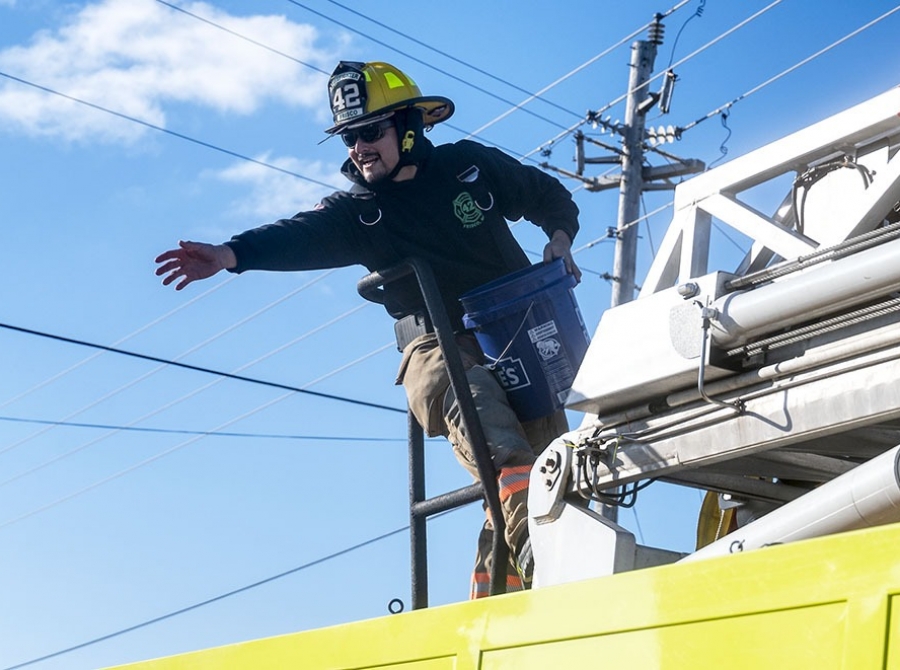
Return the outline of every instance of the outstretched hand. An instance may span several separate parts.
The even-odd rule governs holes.
[[[544,262],[549,262],[557,258],[563,258],[565,268],[568,273],[574,275],[576,282],[580,282],[582,273],[575,263],[571,253],[571,240],[567,234],[561,230],[556,230],[548,243],[545,247],[543,253],[543,258]]]
[[[234,252],[225,244],[216,245],[186,241],[179,241],[179,248],[167,251],[161,254],[154,261],[161,264],[156,271],[156,275],[161,276],[165,275],[162,283],[166,286],[178,280],[175,290],[181,290],[194,281],[211,277],[221,270],[235,267],[237,262]]]

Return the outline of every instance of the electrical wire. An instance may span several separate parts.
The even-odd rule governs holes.
[[[672,69],[672,65],[678,42],[685,28],[693,19],[702,17],[707,0],[699,0],[699,5],[693,14],[684,21],[679,29],[673,42],[668,64],[666,69]]]
[[[725,129],[726,134],[719,147],[720,155],[715,159],[707,164],[706,169],[709,170],[717,163],[724,159],[728,153],[728,148],[727,144],[732,134],[732,130],[729,126],[727,121],[729,115],[728,111],[723,111],[721,114],[721,126]]]
[[[304,66],[312,68],[316,71],[327,75],[329,73],[292,56],[275,49],[237,32],[229,29],[194,13],[185,10],[177,6],[162,0],[157,0],[158,2],[178,11],[187,16],[208,24],[240,38],[271,52],[289,59]],[[461,135],[467,136],[469,132],[449,123],[444,123],[445,126],[456,131]],[[487,142],[509,153],[513,153],[509,150],[505,149],[499,145]],[[350,30],[352,29],[342,24],[338,24]],[[330,18],[320,14],[324,18]],[[388,30],[394,30],[389,28],[385,26]],[[315,12],[310,9],[309,11]],[[415,39],[410,37],[409,39]]]
[[[569,72],[531,96],[477,129],[471,133],[468,137],[477,136],[485,130],[511,114],[544,93],[570,78],[576,74],[622,46],[638,34],[647,28],[649,24],[645,24],[633,32],[587,61]],[[583,124],[583,116],[579,115],[582,119],[576,128]]]
[[[706,115],[688,124],[682,128],[682,132],[693,128],[705,121],[728,110],[734,105],[782,78],[873,26],[900,10],[900,4],[890,10],[827,46],[779,73],[773,76],[730,101],[710,112]]]
[[[59,421],[20,417],[0,416],[0,421],[15,423],[50,425],[58,427],[112,430],[119,432],[138,432],[164,434],[200,435],[210,437],[227,437],[261,439],[310,441],[373,442],[406,442],[406,438],[360,437],[257,433],[230,432],[224,431],[215,432],[183,429],[173,429],[77,422]]]
[[[44,512],[117,479],[176,452],[202,439],[205,435],[198,435],[191,438],[119,471],[111,475],[35,509],[8,520],[0,524],[0,530]],[[218,432],[277,404],[294,395],[295,391],[281,395],[258,406],[213,428],[210,432]],[[395,345],[391,343],[356,360],[353,365]],[[327,375],[315,381],[320,381],[332,375]]]
[[[460,59],[425,42],[400,31],[354,9],[334,0],[326,0],[332,4],[373,23],[399,36],[406,38],[414,43],[472,70],[529,96],[528,101],[539,100],[558,109],[572,116],[581,117],[580,114],[546,99],[539,97],[556,84],[546,88],[536,93],[532,93],[526,89],[501,78],[485,70]],[[513,110],[519,107],[525,103],[521,103],[513,108]],[[597,60],[593,58],[590,62]],[[474,135],[480,131],[475,131]]]
[[[410,526],[406,525],[320,558],[252,583],[151,619],[58,651],[28,661],[4,668],[3,670],[16,670],[90,646],[183,614],[223,600],[341,557],[409,530]],[[430,519],[437,519],[470,506],[475,503],[467,503],[459,507],[434,514]]]
[[[0,76],[7,79],[68,100],[148,128],[245,161],[333,190],[341,190],[338,187],[264,161],[257,159],[172,130],[82,99],[4,72],[0,70]]]
[[[232,275],[214,285],[205,291],[180,304],[175,308],[116,341],[111,346],[118,346],[155,326],[215,292],[237,278],[237,275]],[[15,396],[0,403],[0,409],[18,401],[60,379],[106,353],[102,351],[98,351],[66,369],[40,382]]]
[[[65,416],[63,420],[68,420],[75,417],[132,387],[166,368],[170,364],[177,365],[179,361],[260,316],[278,305],[308,289],[337,271],[332,269],[318,275],[304,284],[247,316],[233,323],[224,329],[156,368],[151,370],[71,413]],[[5,453],[53,429],[48,427],[26,438],[0,449],[0,454]],[[243,370],[280,351],[286,347],[282,347],[253,362],[240,367],[237,371]],[[102,347],[98,345],[91,346],[104,352],[123,353],[118,347]],[[352,314],[356,310],[352,310],[332,320],[325,325],[332,325]],[[301,336],[292,342],[297,342],[305,336]],[[364,304],[356,309],[361,309],[368,304]],[[309,334],[316,332],[314,328]]]
[[[553,87],[572,76],[579,71],[599,60],[623,45],[648,28],[654,22],[648,22],[638,28],[615,44],[605,50],[566,75],[554,82],[546,88],[539,91],[537,95],[541,94],[549,88]],[[588,122],[588,119],[584,118],[558,135],[529,152],[520,156],[519,161],[524,160],[544,150],[549,146],[552,146]],[[682,0],[667,11],[660,14],[660,18],[666,18],[689,3],[692,0]],[[502,116],[477,130],[476,134],[502,118]]]
[[[641,208],[644,212],[644,219],[647,223],[646,227],[648,242],[650,249],[651,258],[655,258],[656,254],[656,250],[652,235],[652,231],[650,227],[646,204],[643,193],[641,196]]]
[[[157,2],[174,10],[218,29],[247,42],[290,60],[322,74],[328,76],[330,73],[318,67],[249,37],[190,11],[176,5],[165,0],[156,0]]]
[[[637,218],[625,224],[616,230],[619,232],[638,224],[663,211],[674,205],[674,200],[661,206],[656,209]],[[609,235],[607,234],[602,237],[593,240],[571,251],[573,255],[589,249],[594,246],[609,239]]]
[[[450,54],[432,47],[426,43],[333,0],[328,1],[377,25],[462,65],[529,95],[527,99],[515,104],[500,98],[500,100],[512,105],[510,109],[476,130],[470,132],[448,123],[444,124],[467,138],[478,136],[485,130],[537,98],[574,116],[582,115],[539,97],[545,93],[607,55],[647,28],[652,23],[646,23],[615,44],[540,90],[533,94],[520,87],[466,62]],[[263,48],[324,74],[328,73],[314,66],[198,15],[163,0],[156,0],[162,4]],[[358,34],[368,36],[293,0],[288,1]],[[665,17],[670,15],[692,0],[683,0],[659,16]],[[453,78],[450,74],[420,60],[418,62]],[[510,149],[491,143],[510,154],[516,153]],[[531,157],[527,154],[520,157],[520,161]],[[479,91],[491,95],[486,90],[475,87]],[[384,43],[373,40],[384,46],[390,47]],[[461,79],[457,79],[465,84],[472,85]],[[403,52],[397,51],[405,56],[412,57]]]
[[[146,627],[217,602],[308,569],[389,538],[409,530],[410,526],[406,525],[352,546],[277,574],[188,606],[131,626],[52,653],[4,668],[4,670],[15,670],[70,653]],[[455,510],[440,513],[435,518],[442,515]]]
[[[211,374],[224,378],[247,382],[327,399],[350,403],[350,404],[406,414],[406,410],[389,406],[332,394],[317,392],[281,383],[262,380],[200,366],[185,363],[173,360],[68,337],[5,323],[0,323],[0,328],[68,343],[97,349],[149,361],[161,363],[165,365]]]
[[[30,468],[0,482],[1,487],[23,478],[84,450],[106,439],[115,435],[123,429],[132,427],[194,397],[220,383],[229,377],[221,375],[214,380],[131,421],[127,426],[117,427],[109,432],[77,447],[61,453]],[[322,330],[361,308],[358,307],[331,321],[321,325],[292,342],[281,346],[259,358],[238,368],[238,371],[248,368],[283,350],[314,333]],[[333,375],[343,371],[374,355],[391,347],[393,343],[389,343],[357,360],[347,364],[319,378],[306,383],[303,388],[308,392],[308,388]],[[21,444],[26,440],[22,440],[5,449],[6,451]],[[45,432],[56,426],[49,426],[39,433]],[[89,406],[95,406],[100,401],[96,401]],[[73,414],[77,415],[80,411]]]
[[[596,111],[592,111],[586,118],[557,135],[522,157],[527,157],[544,150],[549,146],[554,145],[586,123],[589,123],[591,118],[598,119],[605,112],[628,98],[635,91],[630,90],[614,99]],[[724,39],[781,3],[784,0],[774,0],[773,2],[705,44],[687,56],[681,59],[670,68],[678,67],[687,62],[714,45]],[[646,82],[642,83],[641,87],[648,86],[653,82],[666,74],[665,70],[650,77]]]
[[[343,23],[296,0],[285,0],[288,2],[312,13],[345,29],[355,33],[420,64],[444,75],[487,96],[509,105],[516,105],[511,101],[506,99],[461,77],[455,75],[401,50],[366,33],[355,29],[348,25]],[[527,109],[523,109],[522,111],[549,124],[561,128],[565,127],[559,123]]]

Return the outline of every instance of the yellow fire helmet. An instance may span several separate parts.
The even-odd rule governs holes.
[[[328,90],[334,125],[324,132],[332,135],[343,131],[372,123],[387,118],[397,109],[415,107],[423,110],[423,126],[429,127],[446,120],[454,113],[454,103],[447,98],[439,96],[422,96],[421,91],[413,79],[394,66],[383,62],[361,62],[341,61],[329,79]]]

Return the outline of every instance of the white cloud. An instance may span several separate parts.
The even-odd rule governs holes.
[[[258,164],[247,162],[238,163],[224,170],[214,173],[215,178],[234,184],[248,185],[252,190],[249,196],[233,204],[231,211],[243,220],[249,218],[255,221],[267,222],[275,219],[289,217],[298,212],[312,209],[322,198],[337,189],[349,186],[349,182],[339,173],[339,166],[335,164],[328,165],[318,161],[302,161],[292,157],[272,158],[267,154],[253,157],[257,160],[335,187],[331,188],[315,184],[292,175],[279,172]]]
[[[164,127],[166,103],[187,103],[205,106],[222,113],[249,114],[270,100],[320,110],[326,77],[321,73],[266,50],[152,0],[103,0],[83,7],[67,24],[55,30],[38,32],[27,46],[17,46],[0,51],[0,70],[19,78]],[[0,122],[34,134],[74,139],[93,138],[129,142],[146,132],[146,128],[22,84],[5,80],[0,87]],[[206,3],[183,4],[184,9],[326,71],[334,61],[332,53],[316,44],[318,35],[314,27],[291,22],[281,15],[234,17]]]

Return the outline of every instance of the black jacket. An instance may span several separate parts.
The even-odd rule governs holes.
[[[549,237],[557,230],[564,230],[573,240],[578,229],[578,210],[568,191],[554,178],[534,167],[526,166],[498,150],[465,140],[452,144],[430,145],[412,180],[367,185],[349,159],[341,171],[355,184],[350,191],[334,192],[313,209],[237,235],[228,242],[238,259],[234,273],[249,270],[310,270],[361,264],[371,271],[386,269],[406,258],[418,257],[431,265],[452,321],[458,326],[462,311],[457,298],[468,290],[530,264],[511,233],[507,222],[524,218],[542,227]],[[396,319],[422,309],[422,302],[413,277],[385,287],[385,307]]]

